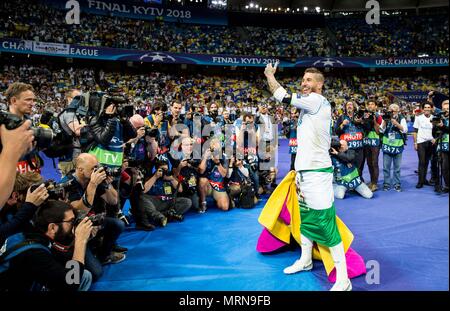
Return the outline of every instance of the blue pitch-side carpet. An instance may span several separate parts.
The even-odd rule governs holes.
[[[189,213],[183,223],[169,223],[167,227],[150,232],[136,231],[130,228],[120,236],[119,244],[129,248],[126,261],[119,264],[106,266],[103,277],[93,286],[92,290],[182,290],[281,290],[327,290],[331,287],[322,264],[316,261],[313,271],[287,276],[282,273],[283,268],[293,263],[299,256],[299,249],[287,250],[277,254],[263,255],[255,251],[256,242],[262,228],[256,221],[266,200],[262,201],[257,207],[251,210],[235,209],[229,212],[221,212],[212,207],[204,214]],[[436,195],[431,187],[416,190],[417,175],[413,172],[417,167],[417,155],[410,141],[403,155],[402,172],[403,192],[398,193],[393,190],[388,192],[378,191],[372,200],[366,200],[355,194],[348,194],[344,200],[336,200],[337,213],[356,236],[352,247],[364,257],[365,261],[376,260],[380,268],[380,284],[368,284],[364,276],[353,280],[353,290],[449,290],[449,218],[449,195]],[[281,140],[279,159],[280,179],[288,172],[290,157],[287,152],[287,140]],[[47,161],[43,173],[47,178],[56,177],[51,161]],[[380,170],[380,185],[384,177]],[[368,176],[367,167],[364,175]],[[380,153],[380,169],[382,163]]]

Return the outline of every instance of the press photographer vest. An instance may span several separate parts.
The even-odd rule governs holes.
[[[447,152],[448,154],[449,150],[449,134],[443,134],[441,142],[438,142],[437,149],[437,151]],[[443,120],[443,124],[447,127],[449,126],[449,120],[448,118]]]
[[[168,122],[163,120],[159,125],[158,128],[158,134],[159,134],[157,138],[161,149],[167,149],[169,148],[171,143],[169,134],[170,126]],[[152,115],[148,115],[144,120],[144,124],[153,128],[155,125],[154,116]]]
[[[362,183],[357,167],[353,166],[349,167],[344,163],[343,163],[336,158],[332,156],[332,161],[334,168],[335,180],[338,185],[344,186],[348,189],[354,189],[358,187]]]
[[[123,160],[123,142],[122,127],[120,123],[121,122],[117,122],[113,138],[111,140],[107,146],[97,145],[87,153],[94,155],[97,159],[99,163],[111,167],[121,167]]]
[[[373,147],[379,147],[380,143],[380,138],[378,133],[373,129],[372,129],[363,140],[363,144],[364,146]],[[375,114],[375,117],[378,118],[378,114]]]
[[[362,130],[355,126],[355,125],[351,119],[347,116],[345,116],[343,120],[347,119],[351,122],[346,126],[343,128],[344,133],[340,135],[340,140],[344,140],[347,141],[349,150],[350,149],[359,149],[363,147],[363,138],[364,136]]]
[[[390,121],[384,133],[382,141],[382,149],[383,153],[389,154],[392,155],[397,155],[403,152],[404,148],[404,143],[403,136],[401,132],[395,128],[391,122]]]

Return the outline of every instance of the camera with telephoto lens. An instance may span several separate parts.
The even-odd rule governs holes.
[[[46,148],[50,146],[54,138],[54,134],[52,130],[39,127],[32,127],[30,128],[33,132],[34,138],[34,142],[36,142],[36,147],[40,149]],[[25,121],[18,116],[7,111],[1,110],[0,113],[0,125],[4,125],[9,130],[13,130],[21,126]]]
[[[96,214],[88,216],[88,218],[92,223],[93,226],[103,228],[106,215],[105,213],[99,213],[97,214]],[[77,217],[75,224],[75,227],[85,218],[83,217]]]
[[[67,196],[66,195],[66,188],[70,186],[72,181],[71,180],[64,183],[56,183],[54,180],[50,179],[46,181],[45,180],[44,184],[47,190],[49,196],[48,196],[47,200],[65,200]],[[42,183],[37,183],[39,184],[34,184],[30,186],[30,192],[34,192],[41,184]]]
[[[121,176],[122,170],[120,167],[114,168],[113,168],[106,166],[99,166],[97,170],[101,168],[103,168],[104,171],[107,177],[111,177],[116,178]]]

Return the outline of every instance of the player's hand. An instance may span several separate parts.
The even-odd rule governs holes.
[[[277,61],[273,66],[272,63],[268,63],[265,68],[264,75],[265,73],[266,77],[273,76],[275,75],[277,69],[278,63]]]

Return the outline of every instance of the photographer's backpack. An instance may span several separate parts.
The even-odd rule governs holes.
[[[8,270],[9,268],[10,260],[24,252],[31,249],[43,249],[50,253],[50,249],[34,240],[26,239],[23,233],[18,233],[9,237],[8,237],[3,245],[0,250],[0,274]]]

